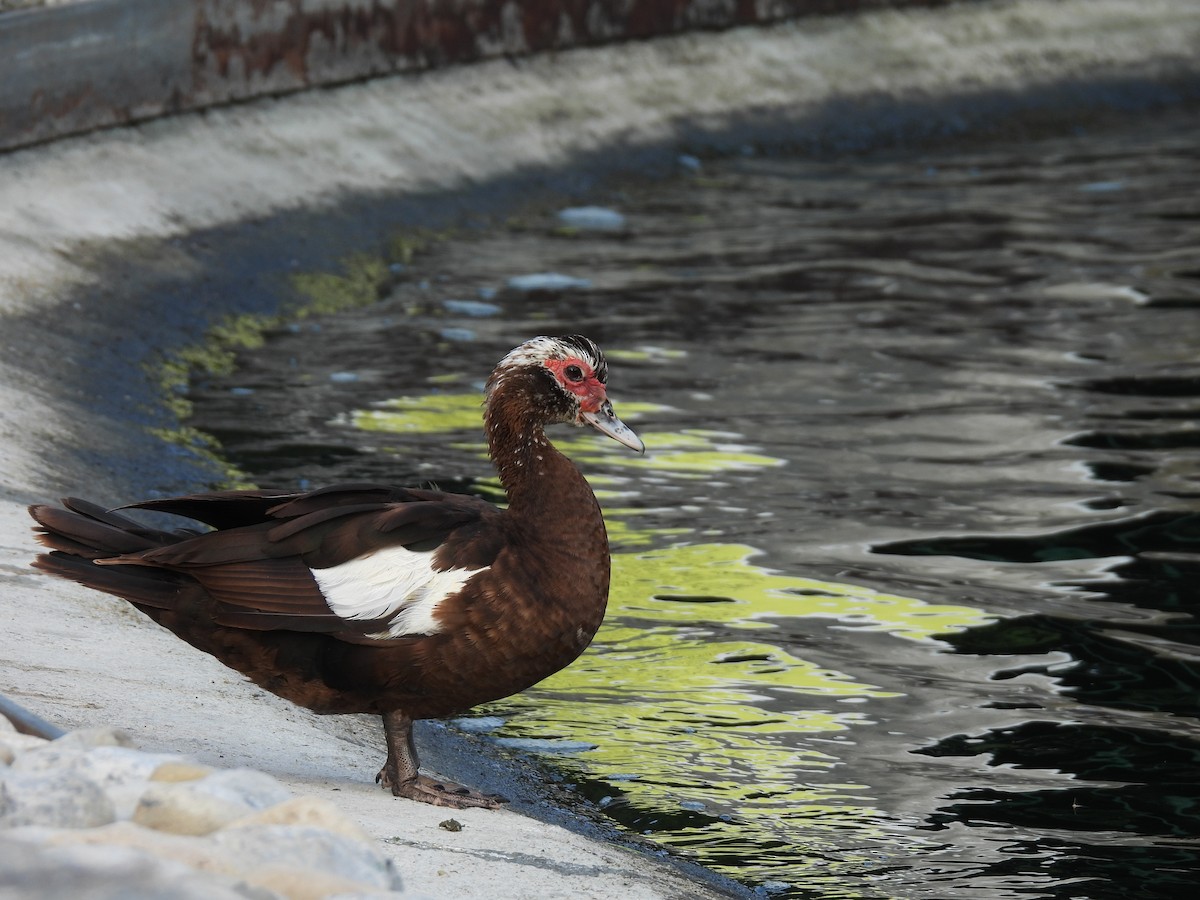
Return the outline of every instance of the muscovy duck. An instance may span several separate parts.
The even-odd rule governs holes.
[[[607,364],[597,344],[580,335],[529,339],[502,359],[486,383],[483,417],[490,453],[509,501],[506,510],[469,496],[372,484],[347,484],[297,494],[244,489],[144,501],[125,506],[180,515],[210,526],[212,531],[162,531],[80,499],[30,507],[40,542],[51,550],[33,562],[38,569],[123,598],[174,634],[281,697],[322,714],[373,713],[383,717],[388,759],[376,780],[396,795],[447,807],[495,807],[500,800],[419,774],[412,721],[445,717],[524,690],[574,661],[588,645],[602,622],[608,596],[610,561],[606,531],[598,503],[582,474],[546,437],[544,427],[554,423],[587,424],[639,453],[644,444],[614,413],[606,394]]]

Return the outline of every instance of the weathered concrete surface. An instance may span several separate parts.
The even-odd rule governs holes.
[[[399,72],[697,30],[766,23],[817,13],[850,12],[865,8],[940,5],[946,0],[575,0],[148,0],[79,0],[0,16],[0,150],[116,124],[125,124],[169,113]]]
[[[238,240],[255,245],[254,265],[279,271],[326,264],[330,249],[385,239],[369,216],[346,216],[350,204],[431,193],[446,204],[476,186],[531,173],[569,170],[581,157],[632,167],[691,133],[722,133],[733,122],[802,144],[829,128],[847,136],[917,123],[930,134],[959,127],[946,116],[989,116],[999,102],[1007,110],[1136,98],[1138,85],[1196,85],[1200,8],[1193,0],[1016,0],[928,11],[886,12],[634,44],[385,79],[116,129],[0,156],[0,601],[6,621],[0,640],[0,690],[63,728],[116,725],[133,732],[145,749],[186,752],[206,763],[264,769],[299,793],[324,797],[387,844],[410,888],[437,896],[703,897],[704,890],[625,851],[510,812],[466,811],[462,833],[437,828],[446,813],[386,796],[371,782],[382,757],[377,725],[354,718],[318,718],[265,694],[109,598],[40,577],[26,567],[35,550],[22,504],[71,490],[115,503],[168,478],[155,467],[172,452],[139,432],[149,388],[138,367],[158,345],[186,340],[214,311],[242,309],[264,293],[253,267],[234,268]],[[536,786],[496,784],[497,774],[470,747],[456,756],[430,753],[427,760],[450,777],[512,793],[536,811]],[[296,221],[310,223],[316,237],[292,239]],[[277,227],[289,240],[270,245]]]

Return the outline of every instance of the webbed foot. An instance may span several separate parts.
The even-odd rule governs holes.
[[[387,761],[376,777],[376,782],[397,796],[437,806],[459,809],[474,808],[496,809],[508,800],[498,795],[486,795],[450,781],[434,779],[418,773],[419,764],[412,733],[412,720],[398,711],[383,715],[384,728],[388,749]]]
[[[437,806],[458,809],[477,808],[498,809],[507,799],[498,795],[486,795],[450,781],[435,779],[422,775],[403,781],[395,782],[389,777],[386,764],[375,780],[386,789],[390,789],[394,796],[401,797]]]

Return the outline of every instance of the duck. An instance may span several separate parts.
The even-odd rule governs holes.
[[[641,454],[643,441],[618,418],[607,395],[608,365],[599,346],[583,335],[528,339],[501,359],[484,385],[483,420],[489,454],[508,501],[503,508],[477,497],[423,488],[352,482],[301,492],[242,489],[146,500],[111,509],[77,497],[28,507],[43,551],[32,564],[39,570],[123,599],[196,649],[209,654],[262,688],[319,714],[375,714],[381,717],[388,756],[375,781],[396,796],[450,808],[497,807],[504,799],[420,773],[412,723],[460,715],[473,707],[521,692],[573,662],[588,647],[605,614],[610,582],[610,553],[602,511],[584,475],[545,435],[550,424],[587,426]],[[145,525],[125,512],[133,509],[171,514],[194,523],[171,531]]]

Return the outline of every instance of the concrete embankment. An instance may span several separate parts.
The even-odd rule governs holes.
[[[700,33],[407,74],[180,114],[13,150],[0,156],[0,573],[6,627],[0,642],[0,691],[67,731],[119,725],[143,751],[185,755],[202,767],[259,769],[296,795],[319,798],[378,842],[410,892],[435,896],[693,897],[722,891],[627,848],[531,816],[578,824],[552,811],[535,777],[431,726],[421,733],[427,763],[449,777],[514,796],[515,811],[454,813],[462,831],[439,828],[447,812],[393,799],[372,784],[382,753],[377,722],[316,717],[263,693],[113,600],[38,576],[27,567],[35,550],[23,505],[73,492],[114,504],[155,491],[186,490],[214,475],[210,464],[161,441],[154,432],[174,426],[147,366],[164,353],[202,339],[205,329],[229,313],[274,311],[296,299],[290,278],[297,271],[334,270],[348,253],[384,245],[396,226],[450,223],[471,208],[501,213],[533,192],[573,194],[605,174],[668,165],[678,151],[758,142],[829,148],[878,144],[889,135],[925,139],[1037,117],[1065,117],[1195,97],[1200,76],[1200,8],[1191,0],[1001,0],[817,18],[718,33]]]

